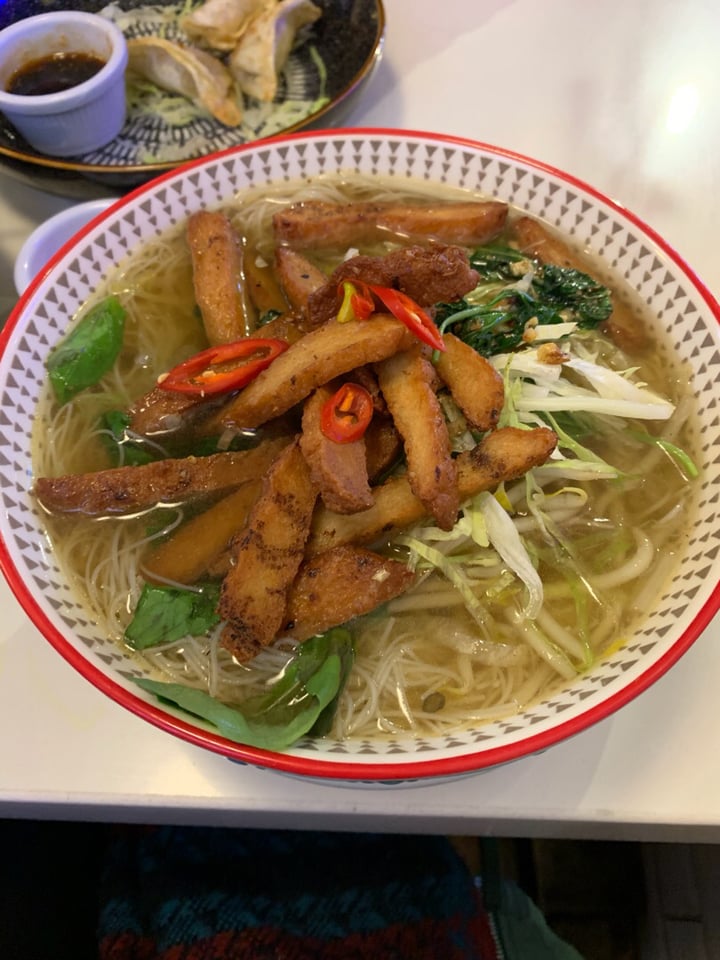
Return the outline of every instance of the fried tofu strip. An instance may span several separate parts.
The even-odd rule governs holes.
[[[260,317],[270,311],[276,311],[281,314],[286,313],[290,305],[285,297],[276,277],[272,265],[266,262],[257,252],[246,247],[244,251],[243,266],[247,292]]]
[[[165,436],[187,429],[191,429],[225,403],[227,398],[222,395],[205,397],[169,391],[157,386],[134,402],[129,411],[129,431],[144,437],[161,439]],[[280,339],[289,343],[296,342],[303,334],[291,316],[283,314],[263,325],[256,333],[257,337]]]
[[[50,513],[80,513],[90,516],[115,516],[132,514],[163,504],[179,503],[204,496],[232,490],[263,473],[287,441],[266,440],[249,451],[225,452],[203,457],[190,457],[157,461],[137,466],[125,466],[89,473],[36,479],[33,492],[42,507]]]
[[[429,512],[414,493],[406,476],[392,478],[373,490],[375,503],[369,510],[356,514],[343,516],[319,507],[314,514],[311,534],[306,547],[307,556],[315,555],[343,544],[368,544],[425,518]],[[555,447],[558,438],[547,427],[528,430],[507,427],[488,433],[474,449],[457,457],[459,495],[462,502],[482,491],[494,489],[499,483],[520,477],[532,468],[545,462]]]
[[[147,556],[143,560],[143,572],[150,581],[161,583],[183,583],[189,585],[195,583],[208,573],[221,556],[229,549],[232,539],[246,524],[249,512],[259,495],[262,485],[262,476],[245,483],[232,493],[183,524]],[[226,566],[229,570],[229,553]]]
[[[280,246],[275,250],[276,266],[280,284],[291,307],[297,312],[304,316],[307,312],[309,298],[312,293],[324,285],[328,278],[324,273],[302,255],[289,247]]]
[[[364,437],[365,443],[367,472],[370,482],[374,482],[397,462],[402,452],[402,440],[394,424],[390,418],[375,414],[369,425]]]
[[[468,201],[424,206],[406,205],[389,205],[379,213],[377,222],[380,229],[412,238],[428,238],[444,243],[472,247],[486,243],[498,234],[505,227],[508,211],[507,204],[499,201]]]
[[[385,557],[361,547],[339,546],[304,562],[290,591],[282,633],[301,641],[371,611],[380,605],[400,595],[413,585],[416,576],[402,562]]]
[[[320,249],[333,246],[344,247],[356,246],[382,238],[389,232],[397,235],[437,240],[446,243],[470,246],[485,243],[501,230],[507,217],[507,205],[497,201],[477,201],[436,204],[413,203],[409,204],[356,202],[338,204],[321,201],[308,201],[291,205],[273,216],[273,227],[276,243],[299,249]]]
[[[562,240],[554,235],[539,222],[528,217],[522,217],[514,225],[514,233],[522,251],[536,257],[545,263],[563,267],[569,267],[585,273],[600,283],[605,283],[583,257],[577,254]],[[645,331],[628,306],[618,300],[617,296],[613,293],[613,312],[603,326],[605,331],[620,348],[635,354],[646,348],[649,342]]]
[[[273,640],[283,624],[288,594],[302,561],[317,491],[298,443],[294,440],[276,459],[266,477],[262,491],[251,510],[247,525],[233,545],[233,565],[222,583],[218,612],[226,622],[221,642],[240,662],[251,659]]]
[[[445,333],[443,337],[446,350],[439,353],[435,369],[447,387],[471,427],[482,432],[493,429],[497,424],[504,402],[504,387],[502,378],[489,361],[472,348],[450,333]]]
[[[211,345],[231,342],[248,334],[252,328],[240,287],[243,279],[243,266],[242,245],[228,218],[222,213],[202,210],[191,215],[187,224],[187,237],[192,259],[194,291],[208,339]]]
[[[335,269],[323,287],[311,294],[308,300],[308,324],[313,327],[323,324],[336,315],[341,301],[340,286],[343,281],[361,280],[366,283],[395,288],[406,294],[420,305],[428,307],[441,302],[453,302],[478,286],[479,275],[470,265],[467,251],[459,246],[434,245],[430,247],[413,246],[395,250],[383,256],[356,256],[346,260]]]
[[[412,491],[435,518],[441,529],[450,530],[456,522],[460,503],[459,498],[456,464],[451,455],[451,446],[445,419],[433,387],[434,371],[429,361],[424,358],[418,345],[376,364],[379,384],[397,429],[402,438],[408,467],[408,478]]]
[[[305,401],[302,420],[302,433],[300,439],[300,447],[310,469],[311,475],[320,492],[320,497],[327,508],[339,513],[352,513],[369,508],[373,501],[368,479],[364,438],[346,443],[337,443],[327,438],[321,430],[321,412],[324,405],[333,395],[339,386],[339,381],[333,384],[321,386]]]
[[[203,425],[203,433],[221,432],[225,427],[252,428],[280,415],[307,397],[316,387],[359,366],[380,360],[410,346],[414,339],[404,324],[388,315],[376,315],[364,322],[330,323],[303,336],[283,353],[236,397],[210,417]]]
[[[219,405],[224,402],[224,397],[200,398],[187,394],[172,392],[155,387],[133,403],[129,411],[129,423],[128,428],[131,432],[144,437],[162,439],[163,436],[174,433],[184,427],[191,427],[208,415]]]

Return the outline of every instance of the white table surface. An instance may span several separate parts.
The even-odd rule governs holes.
[[[672,671],[613,717],[542,754],[455,781],[422,786],[346,787],[304,782],[276,773],[239,766],[146,725],[90,686],[38,635],[4,584],[0,584],[0,816],[359,830],[720,842],[720,618],[716,618]],[[467,136],[537,158],[574,174],[617,200],[658,230],[695,269],[712,291],[720,294],[720,265],[716,228],[720,204],[720,69],[717,58],[720,6],[713,0],[421,0],[385,0],[388,23],[383,61],[344,124],[401,127]],[[39,191],[0,170],[0,313],[5,314],[13,303],[12,264],[25,238],[40,221],[75,201]]]

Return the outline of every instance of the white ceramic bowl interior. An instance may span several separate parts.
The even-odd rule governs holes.
[[[33,279],[59,249],[73,237],[76,232],[115,202],[115,198],[103,198],[76,204],[54,215],[42,223],[31,233],[22,246],[14,265],[14,283],[18,294],[22,294]]]
[[[42,14],[18,21],[0,32],[0,109],[33,148],[48,155],[65,157],[83,154],[103,146],[116,137],[123,125],[126,113],[125,76],[128,54],[125,38],[117,25],[99,15],[72,10]],[[24,96],[7,93],[7,85],[15,72],[29,62],[57,53],[83,53],[93,55],[106,62],[91,79],[63,91],[39,96]]]
[[[141,188],[80,236],[28,290],[2,333],[0,364],[3,417],[0,425],[2,513],[0,517],[0,562],[13,590],[45,638],[88,680],[126,708],[175,735],[233,759],[315,778],[380,783],[460,775],[531,754],[581,731],[627,703],[660,677],[687,649],[718,609],[717,554],[720,422],[716,373],[720,366],[719,307],[677,255],[637,218],[575,178],[527,158],[463,139],[397,131],[338,131],[294,135],[238,148],[194,163]],[[695,429],[702,470],[696,522],[674,577],[635,634],[587,674],[518,715],[437,739],[402,737],[384,741],[303,740],[281,755],[243,747],[140,691],[131,681],[142,670],[99,632],[66,582],[43,535],[43,517],[28,492],[32,475],[30,443],[33,415],[44,381],[43,360],[102,277],[134,249],[200,208],[213,206],[247,188],[258,189],[291,178],[307,178],[333,172],[371,174],[448,184],[503,199],[560,229],[613,265],[649,306],[680,359],[694,371],[692,388],[699,402]]]

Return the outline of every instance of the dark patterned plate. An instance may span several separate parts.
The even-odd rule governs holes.
[[[385,21],[382,0],[313,0],[323,11],[321,18],[301,33],[281,75],[278,93],[272,104],[265,104],[245,98],[242,125],[228,128],[178,95],[164,94],[149,86],[128,85],[128,118],[118,137],[99,151],[74,158],[51,158],[32,149],[0,112],[0,162],[6,170],[56,193],[84,194],[89,181],[111,190],[127,190],[179,164],[222,149],[282,133],[336,121],[367,78],[380,57]],[[183,39],[176,21],[189,7],[181,0],[32,0],[9,0],[0,6],[0,29],[23,17],[69,7],[103,13],[113,19],[129,37],[159,34],[169,39]],[[78,190],[71,187],[77,179],[85,180]]]

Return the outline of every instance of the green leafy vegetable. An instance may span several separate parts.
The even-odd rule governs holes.
[[[142,650],[159,644],[172,642],[186,636],[200,636],[208,632],[220,619],[216,611],[220,588],[218,584],[208,583],[195,590],[188,590],[166,587],[158,587],[145,583],[132,620],[125,631],[125,639],[135,650]]]
[[[213,698],[203,691],[178,684],[142,679],[136,681],[142,688],[211,723],[225,736],[233,741],[269,750],[283,750],[308,733],[326,732],[331,722],[329,710],[333,710],[344,684],[353,656],[351,635],[346,628],[335,628],[322,635],[308,639],[300,645],[296,654],[267,694],[250,698],[241,704],[232,707]]]
[[[593,328],[611,315],[612,307],[610,291],[589,276],[575,269],[542,264],[505,245],[495,244],[478,248],[469,259],[483,280],[476,290],[460,301],[437,305],[435,319],[442,332],[449,330],[485,356],[512,351],[524,343],[523,338],[529,324],[536,327],[571,323],[583,328]]]
[[[51,352],[46,364],[52,386],[58,401],[64,405],[81,391],[97,383],[113,365],[122,347],[126,312],[116,297],[111,296],[99,303],[86,314],[78,324]]]

